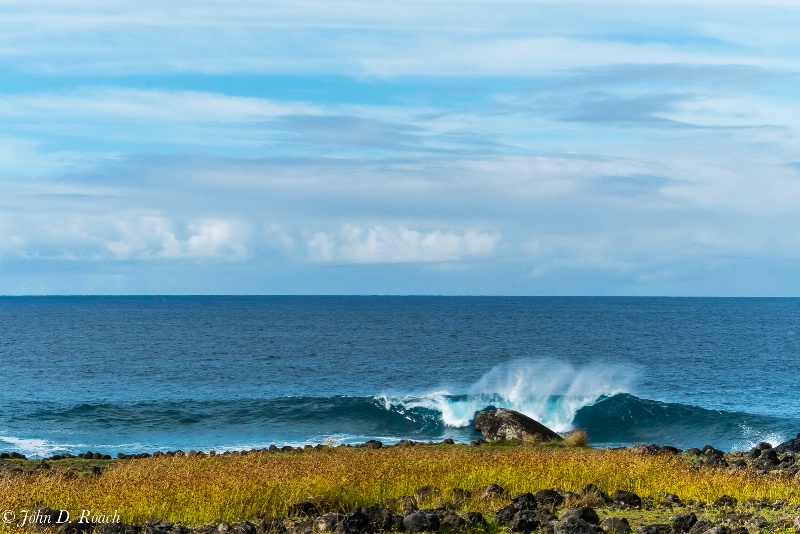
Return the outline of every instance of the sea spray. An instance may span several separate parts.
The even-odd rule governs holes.
[[[447,388],[424,394],[396,396],[384,394],[378,397],[385,409],[402,413],[406,410],[422,408],[439,413],[445,427],[462,428],[470,425],[478,411],[491,407],[500,407],[516,410],[529,416],[558,432],[564,432],[572,429],[575,415],[581,408],[592,404],[601,398],[628,391],[628,386],[635,375],[630,369],[610,364],[593,364],[578,368],[563,362],[545,360],[523,359],[504,363],[494,367],[465,389],[467,393],[453,394]]]

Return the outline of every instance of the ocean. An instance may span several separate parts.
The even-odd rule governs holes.
[[[800,433],[800,299],[694,298],[279,296],[123,296],[119,297],[0,297],[0,452],[15,451],[34,457],[90,451],[108,454],[184,450],[238,450],[287,445],[357,443],[376,438],[389,444],[401,439],[468,442],[481,437],[471,426],[476,412],[490,406],[517,409],[559,432],[583,428],[595,447],[656,443],[684,448],[710,444],[725,450],[746,450],[761,440],[776,444]]]

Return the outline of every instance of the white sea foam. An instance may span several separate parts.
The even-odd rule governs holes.
[[[765,442],[769,443],[774,447],[788,440],[789,436],[780,432],[768,431],[758,431],[745,424],[741,424],[740,426],[744,440],[735,443],[732,448],[733,451],[746,451],[751,449],[761,442]]]
[[[4,448],[8,447],[10,451],[17,452],[33,458],[41,458],[69,450],[72,446],[41,439],[27,439],[10,436],[0,436],[0,448]]]
[[[489,406],[513,409],[534,418],[555,431],[562,432],[572,430],[572,422],[578,410],[597,401],[601,397],[626,392],[635,374],[630,368],[609,364],[593,364],[578,368],[563,362],[525,359],[513,361],[496,366],[462,392],[455,392],[445,389],[418,395],[396,396],[385,394],[379,398],[386,409],[394,409],[401,413],[408,409],[425,408],[439,412],[445,425],[451,427],[467,427],[473,419],[475,413]]]

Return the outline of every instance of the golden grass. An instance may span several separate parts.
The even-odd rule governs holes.
[[[574,492],[589,482],[610,493],[617,489],[631,490],[644,497],[653,497],[662,492],[675,493],[685,500],[712,501],[726,493],[742,501],[751,498],[800,504],[800,487],[792,480],[755,474],[751,471],[697,470],[682,457],[641,455],[625,451],[521,446],[507,447],[474,447],[457,445],[372,449],[343,447],[298,453],[257,453],[194,457],[169,457],[124,461],[112,465],[102,475],[70,478],[56,470],[24,476],[0,478],[0,510],[23,510],[42,505],[78,513],[83,509],[110,514],[117,509],[124,523],[139,523],[153,519],[193,524],[217,521],[253,520],[268,514],[282,517],[290,504],[307,499],[324,504],[324,508],[345,510],[411,495],[418,487],[430,484],[443,489],[441,500],[447,501],[453,488],[472,490],[493,483],[503,486],[511,494],[555,487]],[[464,507],[487,511],[499,508],[502,502],[481,503],[474,497]]]

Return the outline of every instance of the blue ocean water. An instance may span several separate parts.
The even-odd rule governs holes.
[[[595,446],[655,443],[686,447],[710,444],[723,449],[745,449],[762,439],[776,443],[794,437],[800,429],[800,299],[399,297],[0,297],[0,451],[15,450],[33,457],[90,450],[109,454],[171,450],[252,449],[274,444],[357,443],[373,438],[391,442],[401,439],[470,441],[480,436],[471,427],[475,412],[491,405],[520,410],[558,431],[584,428]]]

